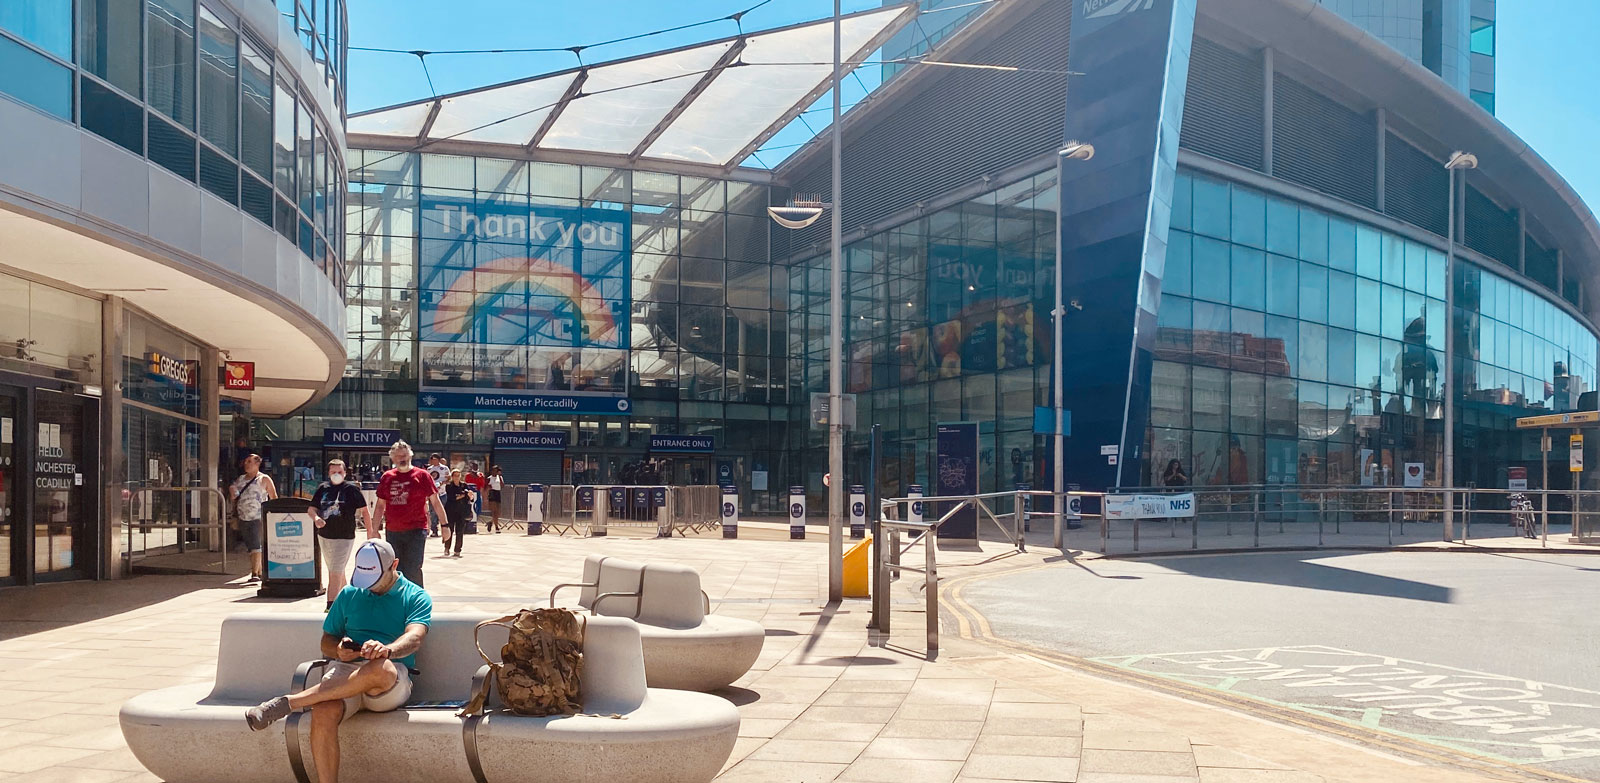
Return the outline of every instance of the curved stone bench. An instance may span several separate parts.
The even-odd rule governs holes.
[[[486,668],[471,645],[473,627],[484,617],[473,614],[435,614],[427,639],[417,655],[412,703],[390,713],[363,712],[346,720],[340,728],[341,776],[343,783],[495,783],[540,778],[577,781],[711,781],[731,754],[740,723],[737,710],[726,700],[706,694],[646,687],[639,626],[625,618],[589,617],[585,643],[582,715],[531,719],[498,710],[465,720],[454,715]],[[147,769],[168,783],[280,783],[310,780],[309,712],[301,712],[263,732],[251,732],[243,719],[244,709],[291,688],[296,676],[316,675],[305,660],[320,639],[322,614],[240,614],[224,619],[216,683],[167,688],[135,696],[119,713],[123,734],[134,755]],[[505,643],[505,628],[488,627],[482,635],[484,650],[496,650]]]
[[[583,582],[559,586],[552,592],[551,604],[562,587],[580,587],[579,605],[596,615],[628,617],[639,622],[647,681],[652,688],[710,691],[725,687],[744,675],[757,660],[765,640],[765,628],[753,621],[709,614],[697,571],[682,565],[643,564],[612,557],[589,555],[584,562]]]

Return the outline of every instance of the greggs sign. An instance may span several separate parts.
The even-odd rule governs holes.
[[[194,386],[196,362],[174,358],[161,353],[152,351],[146,353],[147,371],[150,375],[170,380],[186,387]]]
[[[223,382],[223,388],[227,390],[250,391],[255,390],[254,367],[254,362],[241,362],[229,361],[224,363]]]

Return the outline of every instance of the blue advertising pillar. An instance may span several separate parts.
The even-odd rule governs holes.
[[[1057,355],[1063,363],[1065,406],[1073,411],[1073,435],[1066,440],[1066,478],[1093,490],[1141,481],[1153,349],[1195,15],[1195,0],[1074,0],[1069,40],[1069,69],[1064,140],[1094,145],[1092,160],[1067,160],[1062,167],[1059,234],[1065,319]]]

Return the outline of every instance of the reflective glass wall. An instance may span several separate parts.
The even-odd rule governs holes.
[[[196,0],[15,0],[0,4],[0,93],[79,126],[195,184],[280,232],[338,283],[341,275],[338,220],[345,168],[331,130],[342,127],[343,116],[323,116],[291,68],[278,66],[270,45],[277,31],[250,31],[221,4],[212,7]],[[319,52],[319,74],[342,101],[344,72],[332,64],[343,59],[343,3],[312,0],[308,16],[325,22],[302,33],[303,43]]]
[[[1426,484],[1438,484],[1442,470],[1445,253],[1437,249],[1302,205],[1209,177],[1184,174],[1177,181],[1159,322],[1144,483],[1153,485],[1175,459],[1194,484],[1396,484],[1406,463],[1422,463]],[[1508,433],[1517,414],[1574,408],[1578,391],[1594,387],[1596,342],[1593,334],[1567,311],[1509,279],[1464,262],[1458,266],[1458,427],[1459,483],[1481,479],[1486,487],[1509,462],[1524,458]]]

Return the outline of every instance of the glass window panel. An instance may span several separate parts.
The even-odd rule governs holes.
[[[142,98],[142,4],[125,0],[79,0],[79,62],[85,70],[137,98]]]
[[[65,120],[72,120],[72,74],[70,70],[42,55],[8,38],[0,36],[0,91]]]
[[[144,154],[144,122],[145,112],[141,105],[91,79],[82,79],[80,83],[80,116],[83,127],[122,146],[137,155]]]
[[[1358,331],[1377,335],[1381,333],[1381,285],[1374,280],[1363,277],[1356,280],[1356,318]]]
[[[1309,207],[1300,207],[1299,212],[1299,259],[1326,265],[1329,260],[1329,221],[1327,216],[1321,212]]]
[[[1194,478],[1189,472],[1192,467],[1191,442],[1191,433],[1184,429],[1155,428],[1152,432],[1151,457],[1148,466],[1150,473],[1145,482],[1149,484],[1160,484],[1169,464],[1176,461],[1183,474],[1190,477],[1186,484],[1194,484]]]
[[[1234,305],[1258,310],[1265,309],[1265,255],[1262,251],[1234,244],[1230,257],[1231,269],[1231,293],[1230,300]]]
[[[295,119],[296,109],[294,94],[280,82],[275,84],[274,115],[274,161],[275,183],[278,190],[287,196],[295,193]]]
[[[1224,485],[1228,483],[1229,469],[1229,443],[1227,433],[1215,432],[1192,432],[1191,483],[1198,486],[1209,486]]]
[[[307,106],[302,104],[297,114],[296,133],[297,186],[299,207],[302,212],[309,216],[313,211],[314,180],[312,175],[314,151],[313,144],[313,120]]]
[[[1187,231],[1192,227],[1193,195],[1193,179],[1188,174],[1180,173],[1175,177],[1174,191],[1172,201],[1170,224],[1170,228]]]
[[[1192,415],[1194,428],[1224,431],[1228,428],[1229,414],[1229,374],[1226,370],[1203,367],[1193,367]]]
[[[1326,268],[1308,263],[1301,263],[1299,267],[1299,317],[1316,322],[1327,322],[1330,291],[1328,283],[1329,272]],[[1349,276],[1338,272],[1332,274],[1342,276],[1349,280]],[[1345,324],[1346,328],[1353,328],[1353,324]],[[1350,304],[1347,300],[1346,305],[1347,311]]]
[[[1374,336],[1361,334],[1356,336],[1356,349],[1354,375],[1354,384],[1366,388],[1381,388],[1382,365],[1381,340]]]
[[[1235,308],[1231,313],[1232,319],[1231,328],[1227,335],[1232,351],[1231,366],[1235,369],[1259,373],[1264,372],[1279,359],[1271,342],[1265,339],[1265,316],[1259,312]]]
[[[1195,297],[1218,302],[1227,302],[1229,298],[1230,260],[1230,248],[1228,244],[1207,237],[1195,236],[1192,242],[1192,261],[1193,265],[1192,288]],[[1200,183],[1196,181],[1197,189]]]
[[[1393,393],[1399,390],[1397,374],[1403,360],[1402,344],[1391,340],[1381,340],[1380,345],[1380,377],[1382,392]]]
[[[1266,200],[1261,194],[1236,186],[1232,190],[1231,206],[1232,218],[1230,237],[1234,243],[1259,248],[1265,247],[1265,216]]]
[[[1151,426],[1189,428],[1190,399],[1191,395],[1190,369],[1187,365],[1157,361],[1152,366]]]
[[[1446,293],[1445,284],[1447,255],[1432,248],[1426,248],[1426,262],[1427,266],[1426,275],[1426,292],[1428,296],[1441,300],[1445,298]]]
[[[1377,280],[1383,279],[1383,238],[1379,231],[1364,225],[1355,226],[1356,265],[1354,271],[1361,276]]]
[[[1327,378],[1327,329],[1324,325],[1301,322],[1299,330],[1299,357],[1297,371],[1299,378],[1325,382]]]
[[[585,97],[572,102],[562,111],[541,143],[541,147],[588,150],[630,155],[649,134],[696,84],[704,71],[712,67],[731,44],[725,42],[591,69],[584,85]],[[728,71],[716,80],[715,84],[734,71]]]
[[[272,135],[273,131],[271,66],[269,59],[256,52],[248,43],[241,42],[240,50],[242,65],[240,82],[241,102],[241,162],[265,178],[272,177]]]
[[[1338,329],[1329,329],[1327,333],[1327,378],[1329,382],[1349,386],[1356,384],[1355,367],[1355,333]]]
[[[1404,287],[1405,263],[1404,240],[1396,236],[1385,234],[1380,234],[1380,240],[1382,247],[1382,281],[1390,286]]]
[[[1261,434],[1264,414],[1263,407],[1264,393],[1262,376],[1256,374],[1236,371],[1231,374],[1230,415],[1231,429],[1235,432],[1255,434]]]
[[[1491,57],[1495,56],[1495,21],[1472,16],[1470,23],[1471,27],[1470,38],[1470,51],[1474,54],[1486,55]]]
[[[1298,433],[1298,409],[1297,382],[1290,378],[1278,377],[1266,377],[1264,389],[1265,423],[1264,427],[1266,434],[1294,436]]]
[[[73,11],[72,0],[9,0],[0,4],[0,27],[66,61],[72,61],[72,37]]]
[[[1385,284],[1382,288],[1382,312],[1381,316],[1382,328],[1381,335],[1386,338],[1396,340],[1403,339],[1407,320],[1404,305],[1404,292],[1399,288]]]
[[[198,80],[199,108],[199,131],[202,137],[230,155],[237,153],[238,112],[238,36],[206,8],[201,7],[199,28],[200,40],[200,64]]]
[[[149,105],[191,130],[195,125],[194,87],[195,71],[195,0],[147,0],[146,27],[148,46],[148,61]]]
[[[740,59],[757,67],[730,68],[719,75],[648,149],[646,156],[721,164],[739,163],[733,157],[788,110],[804,101],[809,93],[832,74],[826,53],[832,52],[832,24],[824,22],[750,37]],[[846,18],[840,28],[844,52],[856,52],[905,11],[898,6]],[[638,105],[630,90],[617,93],[627,104]],[[683,82],[683,92],[699,77],[693,76],[667,83]],[[773,63],[816,63],[804,65],[769,65]]]
[[[1300,264],[1296,260],[1278,255],[1269,255],[1267,261],[1266,311],[1277,314],[1293,316],[1297,314],[1300,296],[1299,269]]]
[[[1191,293],[1191,236],[1185,232],[1174,231],[1170,234],[1162,288],[1162,292],[1186,296]]]
[[[1268,375],[1299,375],[1297,366],[1299,338],[1298,322],[1293,319],[1277,316],[1266,316],[1267,341],[1264,349],[1272,358],[1264,364],[1264,369]]]
[[[1269,252],[1289,256],[1297,255],[1299,246],[1299,236],[1300,210],[1295,204],[1277,199],[1268,199],[1266,209],[1266,248]]]
[[[1203,178],[1194,178],[1193,183],[1193,214],[1192,225],[1194,233],[1225,239],[1230,236],[1231,227],[1229,186],[1225,183]]]
[[[1187,361],[1192,348],[1192,305],[1190,300],[1163,294],[1159,311],[1155,352],[1158,357],[1179,361]]]
[[[1326,299],[1327,307],[1327,320],[1330,325],[1348,329],[1356,329],[1356,279],[1347,273],[1328,270]],[[1304,284],[1306,271],[1303,267],[1302,272],[1302,283]],[[1306,307],[1306,301],[1302,298],[1302,312]]]
[[[1349,272],[1356,272],[1358,267],[1357,254],[1358,241],[1355,224],[1336,218],[1329,218],[1329,265],[1333,268]]]
[[[1228,366],[1232,349],[1232,337],[1229,321],[1229,307],[1194,301],[1193,308],[1194,325],[1193,332],[1193,349],[1195,362],[1222,367]]]
[[[1413,242],[1404,242],[1405,274],[1405,288],[1410,291],[1423,292],[1427,291],[1427,249],[1420,244]]]

